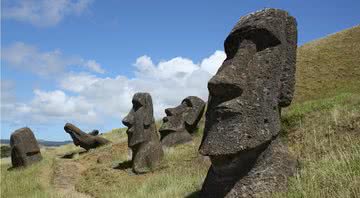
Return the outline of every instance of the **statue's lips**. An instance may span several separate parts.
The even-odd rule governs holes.
[[[172,125],[173,121],[172,120],[174,119],[169,119],[169,117],[167,116],[163,118],[163,123],[161,127],[159,128],[159,132],[162,133],[166,134],[170,133],[175,132],[177,131],[173,124]]]
[[[126,131],[127,134],[130,134],[134,132],[134,127],[129,127]]]
[[[168,129],[162,129],[160,130],[159,131],[160,135],[161,133],[161,140],[168,136],[168,135],[176,132],[176,130]]]
[[[167,133],[176,132],[176,130],[175,129],[167,128],[161,128],[160,127],[159,132],[163,133]]]
[[[67,133],[71,134],[69,133],[77,133],[75,131],[68,127],[65,127],[64,129]]]
[[[256,153],[256,149],[251,150],[251,149],[247,150],[244,150],[234,154],[220,155],[213,155],[209,156],[211,160],[213,169],[213,171],[216,175],[221,176],[223,180],[231,179],[236,175],[242,174],[242,170],[247,169],[251,164],[255,162],[257,154]]]
[[[72,134],[78,134],[76,132],[68,127],[65,127],[64,130],[71,135],[72,138],[75,145],[77,146],[81,143],[80,142],[77,137]]]
[[[143,139],[143,138],[140,140],[133,136],[136,135],[135,129],[134,125],[132,126],[126,130],[126,132],[128,136],[128,146],[132,148],[134,148],[139,145],[145,142]]]
[[[213,118],[213,116],[216,118],[221,118],[219,119],[223,120],[230,117],[237,116],[242,114],[238,109],[234,109],[225,107],[218,107],[214,108],[211,112],[210,110],[210,114]]]

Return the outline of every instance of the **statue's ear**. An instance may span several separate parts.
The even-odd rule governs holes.
[[[184,100],[188,105],[190,109],[189,110],[187,113],[187,114],[184,119],[186,124],[189,126],[192,126],[197,124],[201,118],[204,111],[205,106],[205,102],[203,101],[199,98],[192,96],[190,96]]]
[[[191,126],[195,124],[196,121],[198,116],[197,115],[198,113],[196,112],[199,112],[194,109],[192,109],[190,110],[189,111],[185,117],[184,121],[185,121],[186,124]]]
[[[144,115],[144,123],[143,121],[144,124],[145,129],[146,128],[150,126],[154,121],[153,117],[147,113],[148,114]]]
[[[197,123],[201,118],[203,114],[204,110],[204,106],[200,107],[192,108],[185,117],[185,119],[184,119],[186,124],[190,126],[196,125]]]
[[[287,19],[286,38],[287,43],[285,44],[286,50],[286,60],[284,65],[283,66],[281,74],[281,84],[279,96],[279,105],[280,107],[284,107],[289,106],[293,98],[294,93],[295,81],[296,60],[297,38],[297,31],[295,18],[289,16],[288,21]]]

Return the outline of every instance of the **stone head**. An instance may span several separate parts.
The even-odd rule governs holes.
[[[74,125],[70,123],[66,123],[64,127],[64,130],[70,135],[73,140],[73,143],[77,146],[79,146],[87,150],[110,143],[110,141],[102,137],[98,136],[97,137],[98,132],[99,131],[95,130],[90,133],[87,133],[83,131]]]
[[[11,154],[11,158],[13,166],[14,167],[25,166],[30,164],[34,162],[34,161],[38,161],[42,159],[39,145],[33,133],[30,128],[26,127],[17,130],[13,133],[12,134],[10,138]]]
[[[296,20],[285,11],[274,9],[266,9],[241,18],[225,40],[224,46],[227,57],[215,75],[208,81],[209,98],[203,139],[199,150],[201,154],[210,156],[214,165],[218,164],[216,158],[222,161],[230,160],[238,161],[233,157],[240,153],[251,152],[269,142],[273,137],[277,136],[280,130],[280,109],[289,105],[292,99],[294,90],[297,37]]]
[[[169,108],[165,109],[166,117],[163,118],[163,123],[160,129],[159,128],[160,133],[167,133],[187,131],[187,132],[192,133],[196,129],[197,125],[201,118],[205,107],[205,102],[201,99],[195,96],[189,96],[182,101],[181,104],[173,108]]]
[[[129,147],[134,146],[140,143],[148,141],[152,138],[152,131],[147,131],[147,129],[155,127],[154,125],[153,108],[152,99],[149,93],[136,93],[133,97],[132,102],[133,106],[128,114],[122,121],[123,124],[128,127],[127,131],[128,137],[128,141]]]
[[[73,143],[77,146],[79,146],[82,140],[83,139],[88,137],[88,134],[87,134],[74,125],[70,123],[66,123],[64,127],[64,130],[70,135],[73,140]]]

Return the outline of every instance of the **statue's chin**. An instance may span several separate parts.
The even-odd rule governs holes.
[[[212,164],[212,169],[215,175],[216,175],[225,179],[228,177],[231,178],[235,175],[238,169],[241,169],[242,164],[241,163],[239,159],[241,158],[241,156],[237,156],[237,154],[230,154],[232,155],[228,155],[210,156],[210,157]]]

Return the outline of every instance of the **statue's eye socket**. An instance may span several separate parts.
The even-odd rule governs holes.
[[[133,100],[132,102],[134,110],[135,111],[136,111],[141,107],[143,106],[139,101]]]
[[[193,106],[190,100],[188,99],[184,99],[182,103],[186,105],[188,107],[192,107]]]
[[[227,59],[232,59],[236,54],[239,48],[244,47],[243,41],[246,40],[250,41],[256,45],[256,51],[258,52],[266,49],[272,47],[279,45],[281,42],[273,33],[266,29],[259,28],[255,28],[248,26],[247,26],[240,29],[228,36],[228,37],[225,41],[225,51],[227,55]]]

